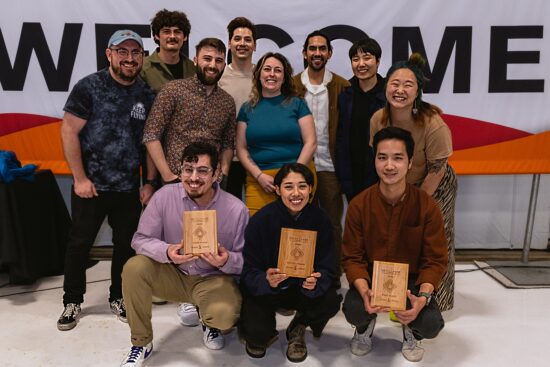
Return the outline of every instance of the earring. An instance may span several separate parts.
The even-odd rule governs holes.
[[[412,114],[415,115],[418,113],[417,102],[415,98],[412,110]]]

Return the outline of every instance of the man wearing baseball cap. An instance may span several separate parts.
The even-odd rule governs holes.
[[[87,76],[75,84],[64,107],[65,111],[61,128],[61,135],[65,157],[72,172],[74,182],[71,197],[72,225],[66,252],[64,278],[63,312],[57,322],[57,328],[62,331],[74,328],[78,322],[86,286],[85,272],[90,249],[106,216],[112,229],[113,253],[111,269],[111,284],[108,298],[111,310],[119,320],[126,322],[126,312],[121,290],[121,273],[124,264],[134,253],[130,245],[132,237],[137,228],[142,204],[147,203],[154,191],[151,184],[140,185],[140,166],[147,162],[147,180],[155,177],[156,171],[141,142],[144,124],[154,99],[154,93],[138,76],[143,64],[143,43],[141,37],[131,30],[118,30],[110,37],[106,51],[109,67]]]

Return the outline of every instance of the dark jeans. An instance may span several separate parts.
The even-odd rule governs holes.
[[[444,326],[444,321],[436,301],[433,296],[430,304],[424,307],[419,313],[416,319],[412,322],[409,325],[417,340],[425,339],[431,339],[436,337]],[[356,327],[359,332],[364,332],[371,320],[376,318],[378,314],[370,314],[365,310],[362,298],[354,287],[350,285],[350,288],[346,295],[342,309],[347,321]],[[408,288],[413,294],[417,294],[418,288],[413,281],[409,280]],[[407,309],[411,308],[411,303],[407,300]]]
[[[293,287],[279,294],[260,296],[255,296],[251,295],[241,286],[243,297],[240,322],[239,323],[239,332],[249,344],[256,346],[266,346],[273,337],[277,335],[276,324],[276,310],[282,308],[297,311],[298,323],[311,327],[313,333],[319,335],[326,324],[339,310],[342,299],[341,295],[337,294],[335,288],[330,288],[326,293],[319,297],[315,298],[305,297],[298,287]]]
[[[139,199],[139,192],[98,192],[99,196],[89,199],[80,198],[74,192],[74,187],[71,194],[72,225],[69,235],[65,259],[64,286],[64,292],[63,300],[64,304],[71,303],[82,303],[84,294],[86,290],[86,267],[90,250],[104,219],[108,217],[108,223],[112,229],[113,252],[111,270],[111,281],[109,301],[122,297],[121,278],[122,269],[127,260],[135,254],[131,246],[131,240],[137,228],[141,211],[141,205]]]
[[[226,191],[230,193],[242,201],[243,199],[243,188],[245,184],[246,180],[246,171],[242,165],[239,161],[232,161],[228,177],[227,188],[226,186]]]

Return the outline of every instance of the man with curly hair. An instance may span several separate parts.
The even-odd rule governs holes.
[[[162,9],[156,13],[155,17],[151,21],[151,31],[155,42],[158,46],[152,54],[145,58],[142,71],[140,75],[145,82],[157,93],[163,85],[172,80],[177,79],[184,79],[195,75],[195,68],[193,62],[181,51],[184,44],[188,39],[190,33],[191,27],[190,23],[185,13],[178,11],[170,11],[166,9]]]

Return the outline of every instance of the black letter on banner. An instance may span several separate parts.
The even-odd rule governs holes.
[[[57,68],[56,68],[40,23],[23,23],[20,39],[13,67],[10,60],[3,36],[0,29],[0,82],[4,90],[17,91],[22,91],[24,86],[33,49],[35,53],[45,79],[47,86],[50,91],[67,91],[69,87],[72,72],[75,60],[82,28],[82,24],[65,24],[59,54]]]
[[[490,62],[489,79],[489,93],[515,92],[544,92],[544,79],[519,79],[513,80],[507,79],[507,64],[538,64],[540,61],[540,51],[508,51],[508,39],[518,39],[543,38],[543,26],[492,26],[491,31]]]
[[[143,38],[150,38],[151,36],[150,26],[141,24],[95,24],[96,44],[96,53],[97,71],[109,66],[109,63],[105,55],[105,51],[108,45],[107,45],[110,38],[115,31],[123,29],[129,29],[135,32]],[[186,41],[182,49],[185,54],[188,55],[188,45]]]
[[[343,39],[353,43],[363,38],[367,38],[369,36],[365,32],[358,28],[352,26],[346,25],[333,25],[321,29],[321,31],[327,35],[331,41],[337,39]]]
[[[454,48],[455,50],[455,63],[453,87],[453,93],[470,93],[471,65],[472,27],[463,26],[465,27],[446,27],[434,64],[433,71],[430,70],[430,65],[428,61],[423,71],[429,80],[424,88],[424,93],[438,93],[445,75],[446,70]],[[394,27],[393,36],[392,63],[403,60],[407,60],[409,56],[409,44],[412,51],[419,53],[427,60],[426,52],[419,27]]]
[[[282,48],[294,42],[291,36],[287,32],[280,28],[272,25],[266,24],[256,24],[257,38],[260,39],[269,39],[276,43],[279,48]]]

